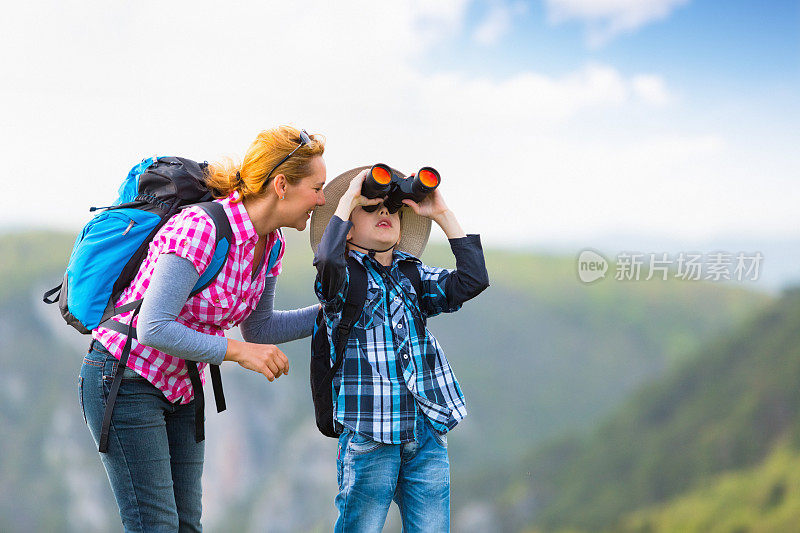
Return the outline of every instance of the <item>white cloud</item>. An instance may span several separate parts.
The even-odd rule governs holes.
[[[613,68],[599,64],[590,64],[560,79],[532,72],[525,72],[505,80],[477,79],[451,73],[435,75],[419,81],[420,97],[424,98],[428,113],[440,120],[451,121],[467,112],[470,121],[477,124],[501,124],[518,126],[523,123],[535,123],[537,128],[553,125],[574,117],[584,111],[596,109],[610,109],[639,101],[649,104],[653,102],[653,95],[642,89],[656,87],[661,91],[657,95],[666,100],[668,96],[663,80],[655,76],[626,78]]]
[[[526,6],[521,2],[517,2],[512,4],[508,4],[501,2],[494,2],[491,7],[489,13],[473,32],[473,38],[477,43],[487,46],[496,44],[510,29],[515,15],[520,15],[526,11]]]
[[[666,87],[664,81],[661,77],[654,75],[638,75],[633,77],[632,82],[632,86],[633,90],[641,100],[654,105],[665,105],[670,103],[673,99]]]
[[[587,39],[590,46],[594,47],[601,46],[620,34],[631,33],[645,25],[668,17],[673,10],[689,2],[689,0],[546,0],[546,5],[550,22],[556,24],[571,20],[577,20],[585,22],[587,26]]]
[[[370,2],[308,0],[300,13],[294,4],[149,3],[76,5],[15,3],[11,19],[0,20],[0,46],[13,52],[0,58],[0,147],[2,184],[36,184],[32,194],[35,210],[12,195],[1,195],[0,224],[24,223],[76,228],[89,216],[85,208],[112,200],[119,182],[133,162],[156,152],[212,160],[224,155],[241,155],[258,130],[288,122],[328,136],[326,159],[330,177],[360,164],[383,160],[409,172],[427,163],[442,171],[443,191],[467,230],[481,232],[488,243],[540,242],[623,227],[691,234],[737,227],[742,211],[754,218],[753,198],[775,199],[775,206],[758,224],[777,228],[794,215],[799,199],[773,183],[799,167],[790,156],[754,151],[748,166],[741,165],[741,150],[713,131],[681,131],[670,104],[677,101],[664,78],[652,73],[625,75],[610,65],[588,64],[568,74],[553,77],[531,70],[502,79],[475,76],[455,69],[429,74],[419,66],[427,51],[464,29],[466,3]],[[756,169],[761,180],[756,193],[742,185]],[[41,10],[54,12],[55,19],[39,17]]]

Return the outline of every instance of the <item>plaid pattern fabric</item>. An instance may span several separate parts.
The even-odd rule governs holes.
[[[266,276],[277,276],[280,272],[284,245],[275,266],[267,273],[262,271],[252,280],[254,250],[258,236],[241,202],[231,202],[239,194],[235,192],[220,201],[231,223],[233,238],[224,266],[215,281],[195,296],[190,297],[177,318],[178,322],[206,334],[224,336],[223,331],[239,324],[257,305],[264,288]],[[187,208],[174,216],[160,229],[149,246],[148,253],[131,285],[123,293],[116,306],[142,298],[149,284],[157,259],[161,254],[172,253],[191,261],[201,276],[213,256],[216,230],[211,219],[201,208]],[[184,360],[140,344],[134,338],[127,365],[162,391],[170,402],[188,403],[194,396]],[[118,360],[121,356],[126,339],[126,335],[101,327],[93,330],[93,337],[106,347]],[[269,234],[263,261],[266,262],[268,254],[277,239],[284,240],[279,231]],[[112,318],[127,325],[133,312],[127,312]],[[204,363],[198,363],[201,379],[205,382]]]
[[[363,253],[351,249],[348,253],[359,260],[367,270],[367,294],[364,308],[349,337],[344,361],[333,382],[334,414],[336,421],[348,428],[379,442],[397,444],[414,440],[414,426],[417,406],[430,420],[436,430],[443,434],[453,428],[467,413],[463,395],[455,376],[436,338],[428,330],[420,331],[421,322],[414,319],[414,313],[423,312],[425,317],[458,310],[460,305],[449,306],[444,284],[453,271],[427,266],[411,255],[396,250],[391,267],[383,267]],[[326,301],[319,276],[314,289],[323,306],[329,339],[339,322],[347,291],[347,281],[334,297]],[[398,266],[400,261],[413,261],[419,269],[424,293],[419,299],[410,280],[403,275]],[[330,342],[332,363],[335,357],[333,342]],[[380,275],[383,268],[390,274],[386,279]]]

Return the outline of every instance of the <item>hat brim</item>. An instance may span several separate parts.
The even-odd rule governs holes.
[[[371,167],[369,166],[362,166],[344,172],[329,182],[323,189],[326,203],[322,206],[317,206],[313,212],[310,225],[310,241],[312,249],[315,255],[325,229],[338,206],[339,201],[348,188],[352,179],[362,171]],[[405,252],[416,257],[420,256],[424,250],[430,235],[431,227],[431,220],[416,214],[410,207],[402,207],[401,238],[395,249]],[[393,169],[398,174],[405,177],[402,173]]]

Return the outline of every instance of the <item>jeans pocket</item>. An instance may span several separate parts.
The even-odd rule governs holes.
[[[348,446],[348,452],[354,455],[360,455],[369,453],[375,451],[384,444],[368,437],[366,437],[355,432],[350,439]]]
[[[429,429],[433,436],[435,441],[441,446],[447,448],[447,434],[443,433],[440,433],[431,427]]]
[[[145,379],[134,370],[128,366],[120,367],[118,359],[109,353],[105,356],[105,360],[101,365],[103,369],[102,374],[103,383],[109,388],[115,377],[118,371],[122,373],[121,378],[123,381],[140,379]]]
[[[83,376],[78,375],[78,395],[79,403],[82,415],[85,423],[88,424],[87,420],[86,415],[83,396]]]

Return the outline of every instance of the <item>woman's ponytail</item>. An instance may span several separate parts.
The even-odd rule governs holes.
[[[263,193],[266,183],[265,179],[268,173],[287,155],[297,148],[300,138],[300,130],[289,126],[280,126],[269,130],[262,131],[250,146],[241,164],[236,164],[230,157],[209,165],[206,182],[216,198],[225,198],[235,191],[239,192],[239,201],[245,197]],[[272,175],[283,174],[289,183],[295,184],[310,173],[310,162],[313,157],[321,156],[324,151],[324,138],[313,134],[311,143],[303,146],[277,168]]]

